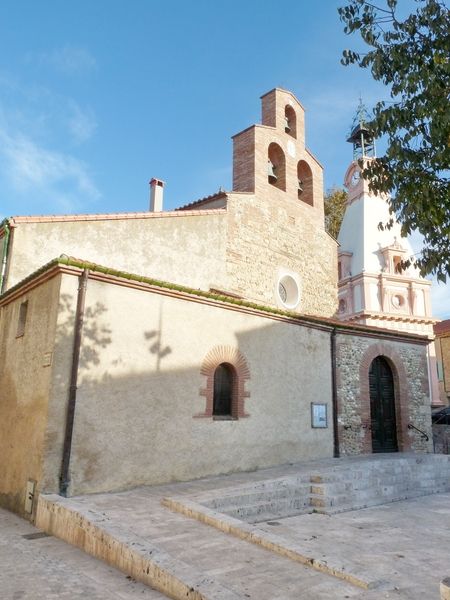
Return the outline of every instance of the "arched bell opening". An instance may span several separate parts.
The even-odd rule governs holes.
[[[308,164],[303,160],[298,162],[297,168],[298,190],[298,198],[303,202],[311,206],[314,204],[313,197],[313,178],[312,171]]]
[[[297,122],[296,115],[295,111],[292,106],[286,104],[285,111],[285,118],[284,116],[285,124],[285,132],[292,136],[293,138],[297,139],[297,128],[296,126]]]
[[[279,145],[275,143],[270,143],[268,150],[268,182],[272,185],[286,192],[286,164],[284,152]]]

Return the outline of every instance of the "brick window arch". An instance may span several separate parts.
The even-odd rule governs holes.
[[[245,389],[245,383],[251,378],[246,359],[239,350],[231,346],[215,346],[204,358],[201,369],[201,375],[205,377],[204,386],[200,388],[200,395],[206,399],[205,411],[194,416],[198,418],[209,417],[238,419],[250,416],[245,411],[245,399],[251,395]],[[228,383],[230,386],[229,406],[226,411],[218,406],[217,394],[221,384],[223,390]],[[216,408],[215,403],[215,382],[216,384]],[[224,380],[229,380],[224,386]],[[222,385],[218,380],[220,376]]]

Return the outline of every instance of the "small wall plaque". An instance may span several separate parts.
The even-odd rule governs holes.
[[[311,403],[311,424],[312,428],[328,428],[327,413],[327,404]]]

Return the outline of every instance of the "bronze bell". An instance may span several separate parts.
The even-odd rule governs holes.
[[[286,115],[285,117],[285,132],[289,133],[291,130],[289,118]]]
[[[304,190],[303,185],[303,181],[300,179],[298,179],[298,193],[301,194],[302,194]]]
[[[277,177],[275,173],[276,169],[276,165],[275,167],[269,158],[268,160],[268,169],[267,173],[268,173],[269,182],[271,182],[272,183],[277,181]]]

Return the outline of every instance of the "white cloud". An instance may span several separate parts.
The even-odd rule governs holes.
[[[74,101],[70,102],[71,114],[68,121],[69,130],[75,142],[80,143],[84,142],[91,138],[94,132],[97,127],[97,123],[93,111],[90,109],[83,111]]]
[[[4,177],[8,179],[13,188],[18,192],[38,191],[52,197],[69,198],[81,194],[91,199],[99,198],[100,194],[90,176],[86,165],[72,156],[49,150],[39,146],[31,139],[21,134],[13,136],[4,131],[0,131],[0,155]],[[58,187],[63,184],[65,190],[73,190],[69,197],[66,192],[60,193]],[[71,209],[73,201],[66,208]]]
[[[41,53],[37,58],[39,64],[48,65],[62,73],[69,74],[80,74],[84,72],[90,71],[96,68],[97,62],[86,48],[67,45],[51,52]]]

